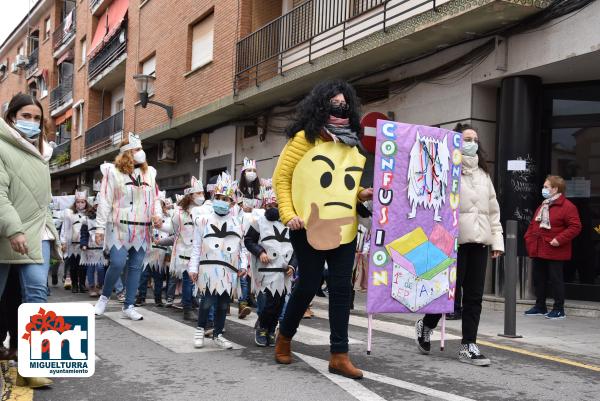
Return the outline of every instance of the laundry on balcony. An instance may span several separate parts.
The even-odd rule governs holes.
[[[70,32],[74,26],[73,21],[73,14],[75,10],[74,8],[66,17],[64,20],[64,24],[63,29],[65,34],[69,33]]]
[[[102,48],[120,29],[123,21],[125,20],[129,4],[129,0],[114,0],[98,20],[98,24],[94,34],[88,55],[90,58],[95,56]]]

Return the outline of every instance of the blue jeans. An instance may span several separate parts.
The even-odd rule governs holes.
[[[239,302],[247,302],[249,298],[249,279],[247,276],[240,278],[241,294],[238,299]]]
[[[202,328],[206,328],[210,309],[215,306],[216,314],[214,324],[213,338],[215,338],[219,335],[222,334],[226,318],[227,311],[230,301],[230,296],[226,293],[221,294],[223,295],[211,294],[207,291],[200,305],[199,310],[198,324],[197,327]]]
[[[262,292],[260,292],[257,297],[257,303],[256,314],[260,316],[265,306],[266,298],[264,293]]]
[[[187,271],[184,271],[182,277],[182,304],[185,309],[191,309],[192,305],[193,283],[190,278]]]
[[[95,273],[97,273],[97,279],[98,277],[97,283],[98,287],[102,287],[104,283],[105,273],[106,275],[105,266],[101,264],[96,265],[91,265],[87,266],[87,279],[89,288],[93,288],[96,284],[95,277]]]
[[[47,282],[49,267],[51,247],[51,241],[42,241],[41,247],[43,260],[43,264],[0,264],[0,297],[4,291],[8,277],[9,271],[12,268],[18,269],[21,287],[22,303],[43,303],[47,302],[48,291]]]
[[[148,266],[143,272],[141,276],[138,291],[138,296],[143,299],[145,299],[147,295],[147,288],[148,290],[147,282],[149,277],[152,276],[154,283],[154,297],[157,298],[161,297],[162,287],[163,282],[165,275],[158,270],[155,270]]]
[[[138,250],[131,248],[129,249],[112,247],[110,251],[110,264],[105,277],[105,284],[103,288],[102,295],[108,298],[111,296],[114,286],[127,266],[126,273],[127,275],[125,285],[126,291],[124,305],[125,309],[134,304],[141,273],[142,273],[143,262],[146,252],[142,247]]]

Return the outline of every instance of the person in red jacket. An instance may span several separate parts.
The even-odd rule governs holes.
[[[576,206],[564,197],[565,183],[563,177],[550,175],[546,178],[542,191],[542,195],[545,199],[537,210],[531,222],[525,235],[525,243],[529,257],[533,258],[533,282],[535,290],[536,300],[536,305],[524,313],[528,316],[543,315],[550,319],[556,319],[565,318],[564,307],[564,284],[563,271],[564,261],[571,260],[572,248],[572,241],[581,232],[581,224]],[[554,298],[553,310],[547,314],[546,301],[547,280],[550,279]]]

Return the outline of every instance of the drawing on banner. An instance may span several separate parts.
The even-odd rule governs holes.
[[[376,313],[449,313],[453,311],[455,294],[459,199],[462,155],[460,151],[462,143],[462,134],[439,128],[413,125],[382,120],[378,120],[374,180],[373,221],[371,232],[371,256],[369,264],[367,311],[370,315]]]
[[[410,158],[408,172],[408,198],[412,209],[408,215],[409,220],[417,217],[417,207],[421,207],[425,209],[434,209],[434,220],[438,222],[442,220],[439,211],[446,199],[446,190],[448,183],[448,178],[450,155],[447,143],[447,136],[444,136],[442,140],[421,136],[419,129],[417,130],[415,141],[410,152]]]

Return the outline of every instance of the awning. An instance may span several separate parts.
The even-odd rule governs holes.
[[[55,125],[57,126],[63,124],[67,119],[71,118],[73,113],[73,109],[71,108],[69,108],[65,113],[56,118],[55,119]]]
[[[108,42],[118,30],[127,13],[129,5],[129,0],[113,0],[113,1],[98,20],[98,24],[92,40],[88,54],[91,57],[101,49],[104,43]]]
[[[72,60],[74,59],[74,55],[72,50],[71,49],[67,51],[57,60],[56,64],[59,65],[65,61],[68,60]]]

